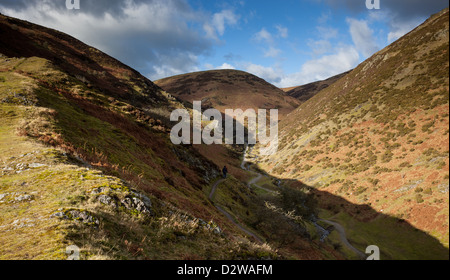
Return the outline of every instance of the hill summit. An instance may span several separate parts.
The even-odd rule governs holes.
[[[219,109],[223,114],[225,109],[241,109],[245,111],[247,109],[278,109],[281,118],[295,109],[300,104],[298,100],[287,95],[280,89],[260,78],[246,72],[235,70],[213,70],[209,71],[190,73],[171,77],[155,81],[156,84],[168,92],[181,99],[188,102],[199,101],[206,107]]]

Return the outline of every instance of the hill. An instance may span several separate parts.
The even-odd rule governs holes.
[[[323,211],[322,215],[340,222],[352,232],[350,236],[355,242],[377,244],[388,258],[448,258],[449,213],[449,12],[447,9],[433,16],[420,26],[389,46],[375,54],[348,74],[304,103],[280,123],[280,147],[277,154],[262,159],[261,168],[273,175],[285,179],[298,180],[314,187]],[[411,232],[403,232],[402,225],[409,224],[440,241],[441,245],[428,246],[423,254],[418,244],[424,242]],[[388,218],[381,218],[381,213],[402,220],[393,224]],[[352,202],[352,207],[347,207],[341,200]],[[375,211],[366,211],[355,205],[360,205]]]
[[[244,258],[239,249],[244,246],[246,255],[277,256],[275,252],[254,243],[241,234],[239,229],[218,211],[205,194],[219,173],[218,167],[188,146],[174,146],[170,141],[168,116],[173,109],[185,107],[167,93],[132,69],[109,56],[63,33],[9,17],[0,15],[0,155],[1,162],[0,193],[0,259],[66,259],[66,246],[75,245],[81,249],[81,259],[237,259]]]
[[[123,259],[194,260],[211,259],[215,260],[282,259],[329,259],[344,258],[332,246],[320,244],[310,238],[303,225],[294,223],[281,213],[271,212],[265,208],[263,198],[246,184],[253,174],[240,169],[243,147],[172,145],[169,133],[173,124],[169,121],[170,111],[186,108],[181,102],[134,70],[102,52],[58,31],[6,16],[0,16],[0,259],[65,259],[79,248],[81,259]],[[219,181],[219,170],[225,164],[230,164],[230,177],[225,181]],[[314,200],[312,196],[301,194],[301,198],[306,201]]]
[[[257,76],[242,71],[232,70],[212,70],[202,72],[190,73],[167,78],[155,81],[156,84],[168,92],[181,99],[192,103],[194,101],[202,101],[202,105],[207,108],[215,108],[220,110],[223,114],[225,109],[241,109],[245,111],[247,109],[279,109],[279,113],[280,119],[287,114],[294,110],[300,104],[297,100],[288,96],[281,90]]]
[[[300,86],[281,89],[286,92],[286,94],[297,99],[303,103],[311,98],[321,91],[325,89],[352,71],[349,71],[329,78],[325,80],[315,82]]]

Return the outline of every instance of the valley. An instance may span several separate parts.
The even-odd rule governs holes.
[[[0,259],[67,259],[66,247],[80,247],[82,260],[356,260],[367,258],[366,249],[372,245],[379,247],[381,260],[448,259],[449,181],[449,130],[448,25],[449,11],[445,9],[391,45],[378,52],[351,71],[313,84],[282,90],[251,74],[235,70],[215,70],[191,73],[170,77],[153,82],[114,58],[64,33],[0,14]],[[174,143],[171,132],[176,125],[170,113],[181,109],[189,119],[185,122],[203,129],[210,124],[203,119],[196,123],[195,116],[204,109],[215,109],[224,116],[227,109],[279,109],[279,151],[271,154],[261,153],[265,146],[222,142],[210,145],[188,142]],[[245,122],[234,124],[234,134],[241,127],[249,135]],[[228,178],[221,177],[222,166],[227,166]]]

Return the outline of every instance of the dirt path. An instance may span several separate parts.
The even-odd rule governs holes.
[[[262,239],[253,233],[243,227],[238,223],[235,220],[229,213],[219,206],[214,203],[213,198],[217,190],[217,187],[225,181],[225,179],[221,179],[216,182],[213,186],[209,195],[209,199],[220,212],[224,215],[237,227],[242,231],[256,240],[261,243],[263,243]],[[344,227],[339,224],[338,223],[326,220],[321,220],[321,221],[331,225],[336,229],[340,236],[341,242],[352,251],[356,253],[363,260],[367,258],[365,254],[357,249],[348,241]],[[263,176],[261,173],[253,171],[248,167],[245,166],[247,160],[247,154],[249,149],[248,145],[246,145],[243,158],[240,168],[258,176],[248,182],[248,187],[254,186],[258,188],[262,189],[271,193],[276,193],[276,192],[259,186],[256,184]]]
[[[261,180],[263,176],[261,173],[253,171],[250,166],[246,167],[245,165],[247,162],[247,156],[249,149],[248,145],[246,145],[243,158],[241,165],[241,169],[242,169],[256,175],[258,177],[253,178],[247,185],[250,189],[252,185],[267,192],[274,194],[278,193],[277,192],[260,186],[257,184],[256,183]]]
[[[333,226],[339,234],[340,236],[341,242],[348,248],[352,251],[354,252],[363,260],[367,258],[367,256],[362,252],[357,249],[348,241],[344,227],[339,224],[338,223],[326,220],[320,220],[322,221]],[[263,177],[263,175],[257,172],[252,171],[250,167],[246,167],[245,165],[247,161],[247,155],[249,151],[249,149],[248,145],[246,145],[243,160],[241,166],[242,169],[247,171],[253,174],[257,175],[257,177],[253,179],[248,183],[248,187],[254,186],[258,188],[262,189],[271,193],[275,193],[277,192],[262,187],[257,185],[256,183]]]
[[[236,226],[242,231],[256,240],[261,243],[264,243],[262,239],[253,233],[243,227],[238,223],[235,220],[229,213],[219,206],[214,203],[213,198],[218,186],[226,180],[224,179],[220,179],[222,180],[217,181],[213,186],[209,196],[209,199],[218,210],[224,215]]]
[[[333,226],[339,234],[340,236],[341,242],[352,251],[356,253],[362,260],[366,259],[367,257],[364,253],[360,251],[350,244],[350,242],[348,241],[344,227],[339,224],[338,223],[326,220],[319,220]]]

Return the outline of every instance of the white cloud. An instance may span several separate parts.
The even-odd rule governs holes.
[[[282,75],[282,71],[278,69],[274,69],[273,67],[266,67],[264,66],[251,63],[246,63],[248,64],[243,65],[243,69],[248,72],[261,78],[267,81],[267,82],[275,84],[281,81]]]
[[[225,10],[221,12],[214,14],[212,22],[215,27],[220,35],[223,35],[225,31],[225,26],[226,24],[231,25],[236,25],[238,21],[239,17],[234,12],[230,10]]]
[[[216,68],[216,69],[221,70],[230,69],[232,70],[237,69],[235,67],[227,63],[223,63],[221,66],[217,67]]]
[[[332,53],[328,55],[324,55],[319,58],[310,60],[303,64],[298,72],[287,74],[278,66],[264,66],[252,63],[244,63],[239,65],[243,70],[262,78],[278,87],[283,88],[302,85],[312,82],[326,79],[350,70],[356,67],[360,61],[360,55],[354,46],[346,45],[342,45],[332,50]]]
[[[280,25],[277,25],[276,28],[278,31],[278,36],[282,38],[288,38],[288,28],[284,27]]]
[[[279,56],[281,52],[281,50],[276,48],[272,46],[271,46],[265,51],[264,52],[264,57],[268,57],[275,58]]]
[[[198,70],[198,56],[207,55],[217,41],[213,39],[224,34],[228,26],[236,25],[240,18],[231,10],[224,10],[211,15],[206,13],[193,10],[185,0],[109,0],[81,1],[81,10],[73,11],[65,9],[65,1],[23,1],[0,2],[1,13],[29,21],[67,33],[76,38],[111,55],[139,71],[153,80],[172,75]]]
[[[313,40],[309,40],[307,44],[311,49],[315,57],[316,56],[322,55],[329,52],[333,49],[333,47],[330,41],[326,40],[319,40],[315,41]]]
[[[208,37],[213,39],[218,40],[218,35],[223,36],[225,32],[227,26],[233,26],[237,25],[239,20],[240,16],[235,14],[233,10],[224,10],[219,13],[215,13],[210,21],[204,23],[203,27]]]
[[[350,33],[357,50],[362,53],[365,57],[369,57],[379,50],[379,48],[376,43],[375,39],[373,35],[373,31],[368,25],[367,21],[363,20],[359,20],[351,18],[347,18],[347,22],[350,26]]]
[[[320,80],[323,80],[333,76],[350,70],[357,66],[359,62],[359,55],[356,49],[351,46],[342,46],[335,50],[335,53],[323,56],[320,58],[311,60],[302,65],[301,69],[299,72],[283,76],[281,80],[276,85],[283,88],[286,87],[297,86]]]
[[[318,32],[318,36],[326,40],[336,38],[338,37],[338,29],[330,27],[322,26],[317,26],[316,28]]]
[[[418,18],[417,19],[413,19],[408,21],[400,21],[392,20],[390,26],[390,30],[392,31],[388,33],[388,43],[391,43],[397,40],[412,30],[419,25],[424,21],[424,19]]]
[[[274,39],[274,36],[264,28],[263,28],[253,36],[253,40],[257,41],[257,42],[266,44],[266,46],[263,51],[264,58],[265,57],[276,58],[282,53],[281,49],[280,49],[276,47],[276,43]],[[281,27],[280,26],[281,30],[278,36],[286,36],[287,38],[287,29],[285,30]],[[277,30],[279,27],[278,25]]]
[[[263,28],[253,36],[256,41],[263,41],[269,44],[272,44],[273,42],[273,37],[271,33],[269,32],[264,28]]]

